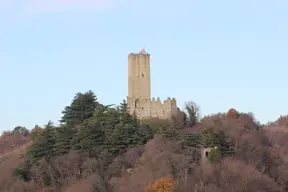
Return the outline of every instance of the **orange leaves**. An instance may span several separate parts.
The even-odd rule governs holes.
[[[146,191],[149,192],[173,192],[174,190],[175,181],[171,178],[167,178],[169,177],[165,178],[161,178],[156,180],[154,184],[151,184],[146,187]]]
[[[239,117],[239,113],[233,108],[229,109],[229,110],[226,115],[227,117],[234,118],[238,118]]]
[[[30,138],[30,140],[34,140],[38,135],[42,133],[43,129],[40,127],[36,125],[31,131]]]

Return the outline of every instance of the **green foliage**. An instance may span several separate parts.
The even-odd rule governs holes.
[[[43,130],[40,126],[36,125],[31,131],[29,137],[30,140],[32,141],[36,139],[42,132]]]
[[[171,123],[166,120],[157,118],[149,118],[151,119],[146,119],[142,120],[142,124],[148,125],[152,129],[153,133],[157,133],[161,132],[161,131],[163,128],[171,125]]]
[[[39,179],[47,185],[55,185],[66,177],[61,172],[55,170],[59,165],[54,159],[69,154],[70,151],[75,151],[82,157],[89,157],[97,160],[97,174],[105,175],[106,168],[113,158],[124,153],[130,148],[144,144],[153,137],[153,132],[149,125],[142,124],[135,118],[129,115],[127,109],[127,105],[124,101],[119,107],[112,107],[112,105],[104,105],[97,102],[97,98],[91,90],[85,93],[77,93],[70,106],[66,106],[63,112],[63,116],[61,120],[61,125],[57,127],[50,120],[42,131],[37,131],[37,137],[35,136],[33,142],[28,148],[25,156],[23,165],[14,170],[14,175],[26,181],[31,180],[31,173],[36,171]],[[101,155],[104,152],[111,154],[104,161]],[[101,176],[99,181],[106,182],[106,178]],[[66,160],[61,160],[64,165]]]
[[[186,133],[182,135],[183,141],[184,141],[184,145],[190,147],[200,147],[201,145],[201,135],[197,133]]]
[[[35,139],[31,146],[27,149],[27,153],[26,156],[31,164],[35,163],[41,159],[43,157],[45,157],[47,160],[55,154],[56,134],[56,127],[54,127],[52,122],[50,121],[49,121],[42,133]]]
[[[19,166],[20,167],[14,169],[13,172],[13,176],[16,177],[16,178],[27,182],[28,181],[31,179],[30,168],[28,165],[29,164],[23,164]]]
[[[84,153],[91,157],[93,156],[97,156],[98,152],[99,154],[99,149],[103,146],[105,139],[105,135],[104,131],[101,127],[95,126],[83,126],[78,130],[71,141],[71,145],[73,150],[79,151],[80,153]]]
[[[71,127],[65,125],[60,127],[55,130],[56,132],[56,139],[54,148],[55,150],[55,155],[63,155],[68,153],[72,148],[71,142],[73,139],[76,133],[76,130]]]
[[[216,163],[220,161],[221,159],[221,155],[220,151],[218,147],[214,147],[216,148],[212,148],[208,153],[208,161],[211,163]]]
[[[81,93],[77,93],[72,102],[70,106],[66,106],[64,110],[65,111],[62,111],[63,116],[60,122],[68,126],[73,126],[82,124],[85,120],[90,119],[93,115],[96,108],[100,105],[95,94],[91,91],[87,91],[89,92]]]
[[[155,118],[150,118],[152,119],[147,119],[142,121],[142,125],[144,125],[150,128],[149,130],[151,134],[157,134],[161,135],[166,139],[172,140],[174,139],[178,139],[179,137],[179,135],[176,129],[176,127],[173,121],[161,119]]]
[[[16,126],[12,132],[13,133],[20,133],[25,134],[29,133],[29,130],[25,127],[21,126],[17,126],[17,128]]]
[[[114,129],[110,132],[108,133],[105,141],[106,149],[113,154],[117,155],[121,154],[126,151],[127,148],[129,148],[146,143],[147,141],[153,137],[152,131],[149,126],[144,125],[140,125],[136,122],[131,121],[128,123],[126,122],[130,120],[124,120],[124,122],[119,121],[119,123],[115,125]]]
[[[147,125],[142,124],[141,126],[140,124],[137,130],[137,132],[138,144],[140,144],[141,145],[146,143],[149,140],[153,138],[153,131],[151,127]]]
[[[179,135],[176,130],[176,128],[172,125],[169,125],[161,127],[159,133],[165,138],[170,140],[179,139]]]
[[[234,145],[231,139],[226,135],[225,135],[224,131],[220,130],[216,130],[215,128],[209,128],[202,131],[201,136],[201,145],[206,148],[207,147],[218,147],[221,153],[221,156],[234,154]]]

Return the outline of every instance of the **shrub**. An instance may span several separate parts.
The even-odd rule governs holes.
[[[40,127],[36,125],[31,131],[29,138],[31,140],[33,140],[43,132],[43,129]]]
[[[209,151],[208,156],[208,161],[211,163],[216,163],[220,161],[221,159],[221,155],[220,151],[218,147],[214,147],[216,148],[213,148]]]
[[[149,192],[173,192],[174,190],[175,182],[172,178],[166,177],[168,178],[161,178],[156,180],[154,184],[151,184],[146,187],[146,191]]]
[[[235,119],[239,117],[239,112],[237,111],[233,108],[232,108],[230,109],[229,109],[226,115],[226,117],[232,118],[236,118]]]

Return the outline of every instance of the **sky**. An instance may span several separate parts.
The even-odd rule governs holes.
[[[127,58],[129,53],[138,51],[145,46],[146,51],[151,54],[151,69],[152,95],[163,100],[169,97],[175,97],[180,108],[188,101],[194,101],[200,106],[202,115],[225,112],[232,107],[241,112],[253,112],[256,118],[262,123],[275,120],[281,115],[288,114],[288,75],[288,0],[282,0],[180,0],[176,1],[168,0],[147,1],[131,0],[0,0],[0,86],[1,90],[0,103],[0,131],[10,130],[19,125],[33,128],[35,124],[44,125],[50,120],[57,123],[65,106],[70,104],[76,93],[93,90],[103,104],[119,104],[128,95],[128,67]]]

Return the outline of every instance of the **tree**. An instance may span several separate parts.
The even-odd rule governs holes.
[[[186,115],[188,116],[187,120],[189,121],[187,122],[189,126],[192,126],[199,122],[200,114],[200,108],[195,102],[191,101],[190,101],[186,103],[185,106]]]
[[[76,130],[71,127],[65,126],[65,125],[56,129],[56,133],[55,150],[55,155],[63,155],[69,152],[72,148],[71,142],[75,136],[76,132]]]
[[[149,192],[172,192],[174,191],[175,181],[171,178],[159,178],[161,179],[157,179],[154,184],[151,184],[146,187],[146,191]]]
[[[137,127],[133,125],[127,124],[120,124],[120,123],[116,125],[114,130],[107,137],[106,144],[109,149],[110,152],[116,155],[121,154],[125,152],[127,148],[132,147],[138,144],[139,141],[137,135]]]
[[[90,157],[97,156],[102,147],[104,143],[105,135],[103,129],[99,126],[98,126],[89,125],[81,127],[78,131],[74,136],[73,140],[72,138],[72,143],[73,149],[82,153],[88,154]]]
[[[72,102],[70,106],[66,106],[62,112],[63,116],[60,121],[63,124],[74,127],[74,126],[82,124],[84,121],[89,119],[94,116],[93,115],[97,107],[100,105],[95,94],[90,90],[88,92],[82,93],[77,93]]]
[[[33,141],[35,139],[43,132],[43,130],[40,126],[36,125],[35,126],[31,131],[30,136],[29,134],[29,139]]]
[[[234,145],[231,139],[226,135],[225,135],[224,131],[220,130],[216,130],[213,126],[212,128],[208,128],[202,131],[201,134],[201,143],[203,147],[218,147],[219,151],[220,149],[221,156],[234,154]]]
[[[136,116],[131,116],[129,113],[127,104],[125,100],[124,99],[122,103],[119,104],[121,105],[117,108],[120,115],[121,120],[120,118],[120,120],[124,123],[135,123],[137,122],[134,122],[138,120],[134,117]]]
[[[17,126],[13,129],[12,133],[16,133],[27,134],[29,131],[26,127],[22,126]]]
[[[239,116],[239,112],[237,111],[233,108],[232,108],[230,109],[229,109],[226,115],[226,116],[230,118],[235,118],[236,120]]]
[[[182,133],[182,138],[184,142],[184,145],[188,147],[195,147],[199,148],[201,145],[201,135],[197,133],[184,133],[183,135]]]
[[[32,144],[27,150],[27,156],[29,159],[29,163],[33,164],[37,162],[43,157],[45,157],[45,159],[48,159],[54,155],[55,151],[54,146],[55,148],[56,138],[56,127],[54,127],[52,122],[50,120],[45,127],[45,128],[41,134],[36,138]]]
[[[211,149],[208,154],[208,161],[211,163],[216,163],[220,161],[221,160],[221,156],[220,151],[218,147],[215,147]]]
[[[72,145],[74,149],[89,154],[89,156],[94,156],[98,154],[100,149],[104,147],[104,145],[107,135],[113,131],[115,127],[119,122],[119,113],[109,105],[108,106],[100,105],[95,111],[92,117],[78,130],[77,134],[75,134]]]
[[[67,177],[71,176],[69,169],[65,164],[69,162],[67,158],[72,150],[83,157],[96,159],[99,166],[96,171],[99,177],[97,185],[94,189],[110,191],[109,181],[106,177],[107,169],[115,157],[124,153],[130,148],[144,144],[153,137],[152,129],[147,125],[139,123],[141,122],[129,114],[127,110],[127,105],[125,101],[117,107],[112,107],[112,105],[104,105],[97,102],[97,99],[93,92],[90,91],[83,94],[79,93],[75,96],[70,106],[65,107],[61,121],[61,125],[56,128],[50,120],[43,130],[37,127],[40,131],[34,134],[33,141],[28,148],[24,158],[24,165],[15,170],[15,174],[26,180],[33,179],[36,183],[40,183],[54,186],[65,181]],[[82,160],[76,163],[70,163],[75,167],[81,167],[83,164]],[[82,168],[77,169],[77,174],[72,173],[80,178],[82,175]],[[104,151],[111,156],[101,159]],[[89,174],[95,174],[91,170]],[[42,168],[47,165],[47,169]]]

